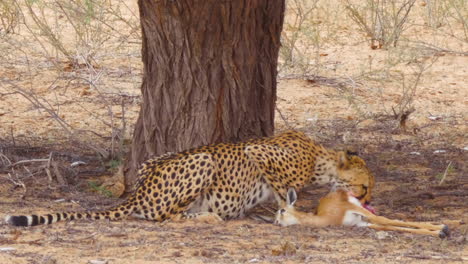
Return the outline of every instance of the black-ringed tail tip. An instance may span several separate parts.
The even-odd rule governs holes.
[[[59,221],[62,220],[68,219],[68,215],[65,213],[58,213],[56,214],[37,215],[17,216],[11,216],[9,215],[5,217],[5,222],[10,225],[15,226],[25,226],[23,227],[41,225],[51,224]]]
[[[131,208],[128,210],[122,210],[122,212],[118,211],[122,208],[100,212],[67,212],[37,215],[6,216],[5,221],[8,224],[14,226],[22,226],[24,227],[40,225],[46,225],[65,220],[71,221],[77,219],[101,220],[104,219],[115,220],[119,220],[128,215],[132,212]]]

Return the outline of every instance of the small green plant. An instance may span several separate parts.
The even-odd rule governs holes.
[[[122,163],[120,159],[113,159],[109,161],[107,165],[108,165],[109,169],[109,170],[114,172],[118,170],[118,168],[121,164]]]
[[[398,166],[393,164],[388,165],[386,168],[388,171],[394,171],[398,169]]]
[[[111,191],[100,185],[97,182],[93,181],[89,181],[88,184],[89,188],[90,188],[94,191],[102,195],[111,198],[109,197],[113,197],[113,195]]]

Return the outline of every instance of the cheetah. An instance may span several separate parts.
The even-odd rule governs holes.
[[[302,132],[289,131],[275,136],[250,140],[236,143],[223,143],[199,147],[184,152],[167,154],[144,162],[138,171],[139,176],[134,192],[122,203],[108,210],[81,212],[63,212],[50,214],[18,216],[6,216],[6,222],[14,226],[32,226],[53,223],[64,220],[87,219],[97,220],[101,219],[118,220],[131,216],[144,219],[157,221],[174,220],[210,216],[224,220],[242,217],[249,209],[274,197],[280,207],[286,205],[288,188],[300,189],[310,184],[321,185],[327,184],[353,191],[363,203],[369,203],[374,182],[374,177],[362,159],[355,155],[350,155],[345,152],[327,149],[316,143]]]

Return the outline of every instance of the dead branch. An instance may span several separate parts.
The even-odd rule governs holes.
[[[58,183],[63,186],[67,184],[64,178],[59,169],[57,162],[53,161],[51,164]]]
[[[444,53],[462,56],[468,56],[468,52],[458,51],[448,49],[439,47],[432,44],[420,41],[409,41],[407,42],[412,42],[421,45],[423,49],[424,48],[431,51],[439,53]]]
[[[10,159],[5,155],[1,153],[0,154],[0,160],[2,163],[8,165],[6,166],[10,166],[12,164]]]
[[[277,112],[278,112],[281,118],[288,128],[289,129],[294,129],[293,127],[287,120],[279,109],[277,105],[275,107]]]
[[[415,108],[413,106],[402,113],[396,113],[396,112],[393,106],[392,105],[392,110],[394,114],[394,118],[399,121],[399,127],[402,131],[406,131],[407,127],[407,123],[406,123],[410,115],[414,112],[415,112]]]
[[[53,152],[50,152],[49,157],[47,160],[47,164],[44,169],[45,169],[47,176],[48,176],[49,184],[52,183],[53,180],[52,175],[50,171],[50,167],[52,158]]]
[[[17,91],[18,93],[26,99],[35,107],[43,110],[49,114],[51,118],[53,118],[73,141],[83,143],[77,139],[75,134],[72,130],[72,126],[67,123],[64,119],[60,117],[58,113],[49,103],[46,99],[40,97],[36,94],[23,88],[8,80],[3,80],[11,86],[13,90]],[[107,158],[110,154],[105,149],[97,147],[91,144],[84,143],[84,145],[98,153],[103,157]]]
[[[7,179],[11,182],[12,182],[14,186],[18,186],[22,188],[23,188],[24,191],[22,195],[21,200],[26,194],[27,190],[26,186],[23,181],[22,181],[16,177],[16,181],[11,174],[12,173],[8,173],[5,177]]]

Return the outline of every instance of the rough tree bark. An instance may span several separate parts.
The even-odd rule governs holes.
[[[229,1],[213,0],[138,0],[143,40],[142,54],[144,66],[143,82],[141,87],[143,100],[134,133],[132,148],[126,166],[126,186],[130,187],[136,176],[136,169],[145,159],[171,151],[175,152],[211,143],[241,140],[249,137],[271,135],[274,128],[274,109],[276,98],[277,61],[285,6],[284,0],[233,0]]]

